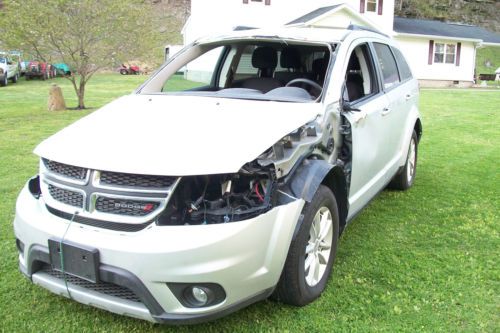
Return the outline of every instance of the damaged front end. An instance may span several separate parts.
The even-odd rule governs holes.
[[[311,195],[333,166],[329,161],[337,151],[333,137],[333,126],[327,124],[320,126],[317,122],[313,121],[301,127],[284,137],[263,153],[255,160],[246,164],[236,174],[222,174],[199,176],[189,176],[183,177],[171,197],[165,210],[157,219],[157,225],[196,225],[226,223],[235,222],[250,219],[267,212],[274,207],[291,202],[300,198],[310,201]],[[312,161],[322,162],[316,165],[311,166]],[[312,182],[306,178],[313,177]]]

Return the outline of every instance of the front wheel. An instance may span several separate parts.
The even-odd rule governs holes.
[[[303,222],[296,237],[292,241],[283,271],[274,294],[273,298],[284,303],[297,306],[303,306],[317,299],[324,290],[328,281],[336,255],[339,232],[339,220],[337,202],[332,192],[328,187],[321,185],[310,203],[306,204],[303,210]]]
[[[399,190],[407,190],[414,184],[416,173],[418,153],[418,139],[417,135],[415,131],[413,131],[408,150],[406,163],[400,172],[396,174],[389,185],[389,188]]]
[[[7,86],[8,83],[7,72],[5,72],[3,80],[0,81],[0,86]]]

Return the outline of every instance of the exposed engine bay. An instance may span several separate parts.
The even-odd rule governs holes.
[[[225,223],[243,220],[255,217],[267,211],[273,206],[275,183],[272,172],[246,166],[238,174],[184,177],[172,197],[167,208],[158,220],[158,225],[182,225],[187,224],[191,225]]]

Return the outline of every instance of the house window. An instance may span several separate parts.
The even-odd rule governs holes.
[[[434,63],[440,63],[453,64],[455,63],[456,55],[456,44],[451,44],[437,43],[435,44],[434,59]]]
[[[378,0],[366,0],[366,11],[369,12],[377,12],[378,2]]]

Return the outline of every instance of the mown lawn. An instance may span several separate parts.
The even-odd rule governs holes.
[[[500,328],[500,278],[499,197],[500,91],[436,90],[422,91],[421,108],[424,118],[424,135],[421,144],[418,174],[414,188],[405,193],[385,191],[348,227],[342,238],[333,275],[325,293],[318,301],[304,308],[296,308],[267,301],[256,304],[220,320],[200,326],[180,327],[161,326],[116,315],[71,301],[32,285],[19,273],[12,224],[16,196],[28,178],[37,172],[37,159],[31,152],[39,141],[91,111],[70,111],[50,113],[46,111],[46,99],[50,84],[56,82],[62,86],[69,106],[77,104],[71,88],[64,79],[44,82],[26,81],[0,89],[0,252],[0,330],[6,332],[145,332],[149,331],[180,332],[196,331],[205,332],[316,331],[363,332],[372,331],[395,332],[498,332]],[[145,77],[110,75],[98,75],[88,86],[87,106],[98,107],[118,96],[131,92]]]

